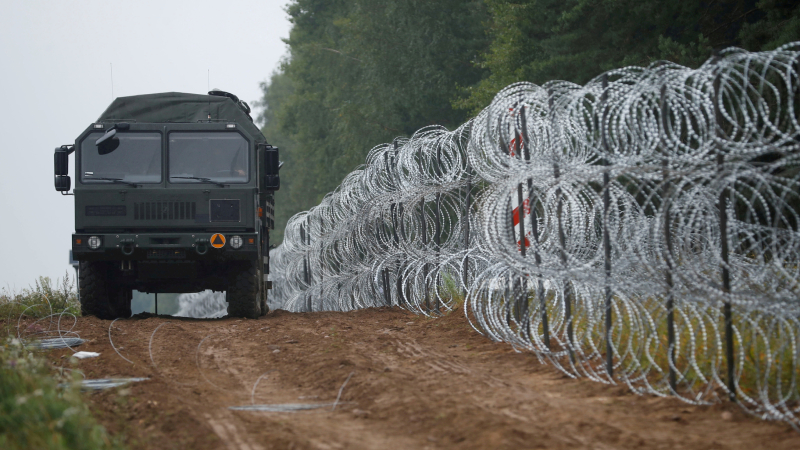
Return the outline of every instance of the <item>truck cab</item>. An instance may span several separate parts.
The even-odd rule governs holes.
[[[214,90],[207,95],[169,93],[117,98],[95,123],[90,124],[76,139],[74,144],[57,148],[55,152],[55,189],[66,194],[71,188],[66,156],[75,152],[75,232],[72,237],[72,252],[79,265],[78,283],[82,314],[108,319],[130,316],[132,292],[182,293],[199,292],[207,289],[226,292],[229,316],[254,318],[267,313],[269,232],[274,226],[274,191],[279,189],[278,149],[269,145],[250,117],[247,105],[231,94]]]

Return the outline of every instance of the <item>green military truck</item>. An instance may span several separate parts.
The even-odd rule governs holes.
[[[269,230],[274,228],[274,192],[280,188],[278,149],[269,145],[249,114],[250,108],[233,94],[212,90],[208,95],[166,93],[116,98],[98,120],[78,136],[73,145],[65,145],[55,149],[55,189],[66,196],[72,187],[68,169],[68,155],[75,152],[75,232],[72,236],[72,249],[75,260],[79,261],[79,292],[82,314],[108,319],[131,316],[132,291],[155,293],[188,293],[206,290],[225,291],[229,316],[254,318],[267,313]]]

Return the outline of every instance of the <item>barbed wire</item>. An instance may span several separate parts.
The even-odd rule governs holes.
[[[689,403],[704,404],[730,398],[761,418],[784,420],[798,428],[800,408],[800,132],[797,116],[800,63],[800,42],[769,52],[755,53],[729,48],[694,70],[666,62],[609,71],[583,86],[561,81],[538,85],[517,82],[501,91],[487,108],[454,132],[435,126],[370,150],[365,164],[347,176],[318,206],[290,218],[282,245],[270,252],[273,286],[270,305],[292,311],[347,310],[375,306],[398,306],[433,317],[462,306],[473,327],[490,338],[531,352],[570,376],[627,386],[635,392],[677,397]]]

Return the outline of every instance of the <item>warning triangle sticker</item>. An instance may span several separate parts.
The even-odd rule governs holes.
[[[221,234],[217,233],[212,236],[210,242],[212,247],[217,248],[222,248],[225,244],[226,241],[224,236]]]

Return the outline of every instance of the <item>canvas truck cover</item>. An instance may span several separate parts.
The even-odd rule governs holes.
[[[116,98],[106,110],[99,117],[98,122],[109,121],[126,121],[144,123],[194,123],[211,121],[234,122],[241,128],[245,130],[259,142],[266,142],[265,138],[248,114],[231,99],[223,96],[169,92]]]

